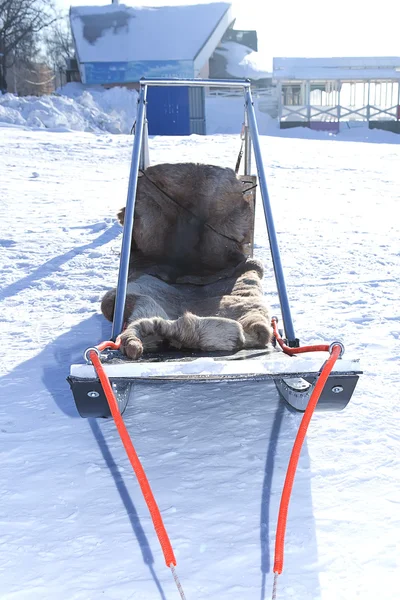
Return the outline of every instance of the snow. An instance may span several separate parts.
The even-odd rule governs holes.
[[[1,129],[2,149],[0,156],[0,262],[1,292],[0,430],[2,435],[0,474],[2,537],[2,599],[34,600],[155,600],[179,597],[165,564],[145,505],[111,420],[85,420],[78,417],[66,379],[71,364],[82,362],[83,349],[110,336],[110,326],[98,312],[102,293],[116,284],[121,230],[114,216],[125,201],[132,144],[132,136],[20,129],[11,126]],[[278,580],[278,598],[310,600],[397,600],[399,563],[398,536],[400,525],[398,403],[400,347],[400,265],[398,208],[400,200],[398,181],[400,143],[365,143],[267,136],[260,139],[296,331],[302,343],[343,340],[347,358],[360,358],[363,372],[349,406],[341,413],[316,413],[300,461],[289,512],[284,572]],[[244,384],[195,385],[139,384],[125,420],[158,502],[177,557],[178,572],[188,599],[248,600],[271,597],[274,532],[285,471],[300,418],[276,403],[276,394]],[[234,167],[238,146],[237,134],[150,139],[152,162],[196,160]],[[276,314],[278,306],[260,201],[257,208],[255,251],[266,265],[265,290]]]
[[[19,97],[12,94],[0,95],[0,129],[6,127],[18,127],[35,131],[45,129],[55,132],[80,131],[96,133],[130,134],[136,115],[138,92],[122,87],[113,87],[107,90],[99,86],[86,86],[79,83],[70,83],[57,90],[57,94],[46,96]],[[314,131],[303,128],[280,130],[277,121],[264,112],[260,108],[264,102],[264,97],[254,94],[254,104],[260,134],[276,137],[339,141],[362,141],[399,144],[400,137],[395,133],[378,130],[369,130],[366,124],[359,122],[343,122],[338,136],[328,132]],[[206,122],[207,134],[239,134],[242,127],[244,111],[243,95],[224,95],[218,96],[206,96]]]
[[[55,131],[84,131],[96,133],[104,132],[115,133],[129,133],[136,117],[137,95],[136,91],[121,87],[116,87],[106,90],[100,86],[88,88],[78,83],[69,83],[52,95],[39,97],[33,96],[19,97],[12,94],[0,95],[0,127],[5,124],[34,129],[49,129]]]
[[[222,2],[200,4],[184,6],[128,7],[122,4],[92,7],[71,7],[70,20],[80,63],[97,62],[114,62],[174,60],[181,61],[194,59],[219,22],[230,7],[230,3]]]
[[[238,361],[226,361],[220,360],[216,361],[212,358],[203,357],[189,362],[177,361],[165,364],[145,361],[139,363],[127,362],[120,364],[105,365],[105,371],[109,377],[119,378],[146,377],[153,378],[172,375],[176,377],[192,375],[205,375],[217,378],[223,375],[259,375],[269,377],[274,374],[284,374],[288,375],[306,373],[311,371],[318,372],[322,361],[327,357],[324,353],[317,353],[310,358],[294,361],[286,355],[276,357],[260,358],[256,361],[249,359],[242,359]],[[96,377],[93,365],[79,364],[71,367],[71,376],[82,378],[91,378]],[[360,366],[357,360],[346,361],[341,359],[335,366],[335,372],[360,371]]]
[[[380,80],[384,79],[395,80],[400,80],[400,57],[360,57],[298,58],[289,58],[277,57],[273,59],[273,73],[274,79],[280,79],[333,80]]]
[[[232,77],[255,80],[272,77],[272,73],[266,69],[266,64],[267,60],[262,55],[243,45],[235,42],[227,41],[221,43],[215,51],[215,53],[224,56],[227,61],[226,72]]]
[[[395,68],[400,66],[400,56],[394,57],[377,56],[363,57],[357,56],[347,57],[342,56],[338,57],[292,57],[288,58],[278,57],[274,59],[277,68],[283,67],[285,64],[302,68],[324,67],[335,68],[374,68],[378,69],[387,68]]]

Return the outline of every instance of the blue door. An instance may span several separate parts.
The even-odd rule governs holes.
[[[191,134],[189,98],[189,87],[155,87],[149,86],[147,92],[147,114],[149,135],[172,135],[176,136],[187,135]]]

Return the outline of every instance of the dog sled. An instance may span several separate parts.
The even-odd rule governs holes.
[[[340,342],[313,348],[316,352],[306,357],[294,329],[261,153],[258,130],[249,81],[189,80],[142,80],[140,86],[127,199],[125,210],[120,262],[110,342],[85,350],[82,363],[71,365],[68,379],[79,414],[83,417],[110,417],[110,408],[102,385],[91,359],[94,352],[99,359],[110,382],[121,414],[125,411],[144,384],[164,385],[168,388],[186,383],[206,385],[223,383],[233,387],[238,382],[247,382],[258,395],[271,402],[279,398],[292,410],[305,412],[321,371],[321,366],[333,347],[339,347],[339,356],[320,395],[315,409],[321,411],[337,411],[347,407],[361,373],[358,360],[343,356],[344,348]],[[252,211],[252,228],[246,244],[248,257],[253,257],[254,241],[254,224],[256,189],[260,192],[267,229],[276,285],[279,299],[280,315],[273,318],[274,334],[273,343],[264,348],[250,348],[233,351],[205,351],[163,348],[146,352],[137,360],[128,360],[115,343],[123,330],[125,301],[127,294],[128,278],[135,210],[135,203],[139,177],[150,165],[146,114],[147,90],[149,86],[193,86],[243,89],[244,98],[244,118],[237,172],[242,158],[244,173],[238,177],[244,185]],[[251,169],[254,155],[257,175]]]

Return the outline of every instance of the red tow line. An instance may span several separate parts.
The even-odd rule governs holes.
[[[291,348],[286,345],[279,334],[276,318],[272,318],[272,325],[275,337],[278,343],[284,352],[290,355],[316,351],[325,351],[330,352],[330,356],[325,363],[322,369],[308,403],[302,419],[295,439],[287,470],[281,498],[276,532],[274,565],[273,570],[275,574],[272,600],[276,600],[276,592],[277,576],[281,574],[283,569],[285,536],[289,504],[296,471],[302,447],[306,436],[307,430],[316,406],[326,383],[333,368],[337,360],[343,352],[343,348],[338,342],[331,345],[322,345],[306,346],[298,348]]]
[[[276,600],[276,592],[277,576],[281,574],[283,569],[285,535],[289,503],[299,458],[310,421],[327,380],[337,360],[343,352],[343,348],[339,343],[308,346],[297,348],[289,348],[280,336],[277,325],[277,318],[272,318],[272,325],[275,337],[283,352],[292,355],[309,352],[325,351],[330,352],[330,356],[324,365],[313,391],[302,419],[293,447],[288,466],[280,504],[276,534],[274,566],[273,570],[275,575],[272,600]],[[158,507],[147,478],[120,413],[118,405],[108,377],[101,362],[99,354],[106,349],[119,350],[120,342],[118,338],[115,343],[111,341],[102,342],[94,349],[88,350],[88,355],[96,371],[102,386],[114,421],[130,462],[137,478],[152,519],[155,530],[163,552],[166,564],[171,570],[181,598],[185,600],[185,596],[175,570],[176,561],[170,540],[167,533]]]
[[[182,599],[185,600],[185,596],[175,569],[176,565],[176,560],[170,540],[164,525],[162,517],[148,480],[142,465],[134,447],[122,417],[109,379],[100,360],[99,354],[102,350],[109,349],[117,350],[121,346],[118,337],[116,343],[110,341],[106,341],[98,345],[95,349],[91,349],[88,353],[98,376],[103,389],[113,418],[120,437],[139,484],[151,516],[155,530],[161,546],[166,564],[171,570],[177,587]]]

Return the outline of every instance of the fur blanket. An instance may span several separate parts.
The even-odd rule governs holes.
[[[247,248],[252,232],[252,209],[244,193],[243,184],[231,169],[193,163],[152,165],[138,179],[129,275],[124,317],[127,326],[121,336],[121,349],[130,359],[137,359],[145,352],[166,341],[173,347],[211,351],[266,347],[272,337],[269,309],[265,301],[261,284],[263,269],[259,261],[247,258]],[[101,307],[106,318],[112,321],[115,301],[115,289],[105,293]],[[118,216],[123,225],[125,209],[121,209]]]

